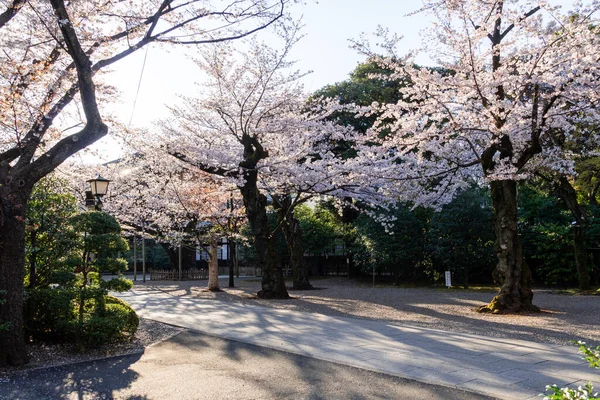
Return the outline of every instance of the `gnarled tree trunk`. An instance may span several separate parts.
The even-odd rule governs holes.
[[[295,217],[291,209],[292,199],[289,195],[281,201],[278,210],[278,219],[281,224],[281,228],[285,238],[290,258],[290,262],[293,278],[293,290],[309,290],[314,288],[309,281],[309,274],[308,267],[304,261],[304,251],[302,235],[302,231],[299,222]]]
[[[480,307],[479,311],[483,312],[504,313],[527,311],[539,311],[539,308],[532,304],[533,293],[530,287],[531,279],[530,271],[523,259],[521,242],[517,230],[517,182],[513,180],[503,180],[490,182],[492,203],[494,212],[495,250],[498,257],[498,263],[493,277],[501,286],[500,291],[488,305]]]
[[[282,269],[276,261],[273,241],[271,235],[268,218],[266,211],[267,201],[265,195],[261,194],[257,187],[257,172],[255,169],[247,172],[245,176],[246,182],[244,186],[240,188],[248,220],[252,229],[258,261],[262,274],[261,290],[256,294],[261,298],[279,298],[281,299],[290,298],[286,288]]]
[[[0,332],[0,367],[11,365],[19,366],[28,362],[23,331],[24,321],[24,309],[23,288],[25,268],[25,217],[27,201],[32,191],[27,188],[16,189],[17,182],[12,182],[2,187],[0,184],[0,290],[6,303],[0,306],[0,322],[10,322],[8,331]]]

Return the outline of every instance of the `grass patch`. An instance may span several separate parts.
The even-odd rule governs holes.
[[[565,289],[551,290],[550,293],[554,294],[574,296],[600,296],[600,289],[597,288],[583,291],[577,288],[569,288]]]

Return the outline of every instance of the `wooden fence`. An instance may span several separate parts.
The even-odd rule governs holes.
[[[179,280],[179,271],[176,269],[161,270],[153,269],[150,272],[150,280],[154,280],[158,281],[163,280]],[[205,269],[199,269],[193,268],[191,269],[185,269],[181,271],[181,280],[197,280],[208,279],[208,271]]]
[[[260,276],[260,268],[257,269],[252,266],[240,266],[239,269],[239,275],[242,276]],[[229,267],[227,266],[219,266],[219,275],[229,275]]]

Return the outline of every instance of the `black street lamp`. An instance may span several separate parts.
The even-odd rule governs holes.
[[[86,206],[93,206],[99,212],[102,208],[102,202],[101,198],[106,195],[110,181],[110,180],[103,178],[99,175],[95,178],[87,181],[90,185],[91,190],[86,192]]]

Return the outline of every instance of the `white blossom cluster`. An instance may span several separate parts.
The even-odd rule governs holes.
[[[355,143],[361,140],[359,134],[351,128],[336,124],[327,117],[344,107],[332,101],[323,101],[308,107],[307,97],[299,83],[302,74],[293,70],[293,63],[287,61],[289,50],[297,39],[297,29],[290,29],[282,34],[284,44],[282,50],[276,50],[256,42],[248,43],[248,52],[236,52],[231,46],[224,44],[203,54],[198,64],[209,80],[201,85],[200,97],[184,98],[181,104],[173,108],[173,117],[161,123],[151,139],[146,138],[147,147],[144,153],[159,149],[185,161],[190,166],[222,176],[230,185],[245,186],[245,161],[249,151],[262,150],[259,161],[253,168],[258,171],[259,189],[271,198],[292,196],[296,204],[317,196],[350,197],[369,203],[391,202],[390,197],[379,189],[372,173],[372,161],[361,156],[344,158],[335,149],[341,143]]]
[[[83,126],[86,118],[74,102],[78,97],[76,69],[60,32],[61,27],[72,26],[90,60],[99,103],[115,102],[116,90],[103,83],[101,73],[110,66],[151,43],[206,43],[240,37],[262,29],[281,19],[286,18],[287,6],[296,0],[244,0],[238,1],[136,0],[116,1],[90,0],[64,2],[69,18],[57,18],[49,0],[29,0],[25,2],[2,2],[3,18],[1,23],[0,50],[0,157],[4,152],[19,150],[31,146],[26,152],[29,162],[29,153],[42,154],[62,139],[78,141],[80,137],[72,135],[72,129]],[[12,162],[15,158],[12,153],[5,156]]]
[[[388,179],[387,189],[403,192],[417,204],[439,204],[449,201],[456,190],[470,181],[526,179],[539,169],[570,176],[574,174],[574,160],[596,151],[598,138],[600,79],[600,33],[597,15],[599,4],[595,1],[580,3],[572,13],[567,15],[541,1],[522,1],[518,2],[427,0],[423,9],[435,16],[435,28],[428,31],[427,49],[442,67],[433,69],[418,66],[410,59],[378,57],[378,62],[395,72],[388,78],[411,82],[400,89],[402,100],[395,104],[374,104],[371,110],[361,110],[362,115],[379,115],[377,122],[370,131],[363,151],[372,158],[377,166],[375,174]],[[377,141],[378,147],[367,144]]]

